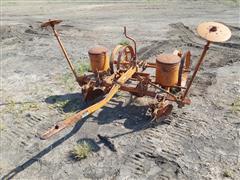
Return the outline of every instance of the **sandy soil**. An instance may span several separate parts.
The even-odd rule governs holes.
[[[240,175],[240,59],[240,28],[239,1],[212,1],[184,0],[180,2],[175,0],[158,0],[154,1],[138,1],[132,2],[120,1],[82,2],[70,1],[66,3],[47,1],[36,2],[32,1],[2,2],[1,11],[1,82],[0,117],[1,145],[0,152],[1,156],[0,175],[2,179],[133,179],[239,179]],[[39,139],[38,135],[50,127],[56,122],[69,116],[77,109],[82,109],[90,104],[83,103],[80,89],[75,82],[51,32],[39,28],[41,22],[50,18],[64,19],[64,21],[58,28],[66,47],[76,66],[82,63],[88,63],[87,50],[91,47],[97,45],[103,45],[111,49],[123,39],[122,33],[124,24],[128,27],[129,34],[137,39],[139,58],[153,60],[157,54],[164,52],[171,52],[175,49],[191,50],[194,64],[202,50],[204,43],[196,34],[195,28],[201,21],[220,21],[229,26],[233,34],[232,38],[226,43],[212,45],[190,95],[192,104],[181,109],[176,108],[165,123],[145,129],[141,128],[150,120],[145,114],[147,109],[147,98],[136,98],[126,93],[119,93],[107,106],[70,128],[65,130],[50,140],[43,141]],[[94,152],[84,160],[77,162],[69,158],[69,152],[83,138],[93,143],[96,148]],[[113,152],[98,138],[97,134],[109,136],[117,151]]]

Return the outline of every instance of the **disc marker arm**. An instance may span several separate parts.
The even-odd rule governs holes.
[[[50,20],[46,22],[41,24],[41,27],[44,28],[48,27],[49,26],[51,27],[56,38],[64,55],[64,56],[66,59],[74,75],[76,80],[78,81],[79,78],[78,77],[74,67],[64,46],[55,28],[55,25],[60,23],[63,21],[61,20]]]

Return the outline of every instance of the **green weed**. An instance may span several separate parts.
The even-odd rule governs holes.
[[[6,104],[2,111],[2,113],[11,113],[13,110],[14,112],[14,110],[16,106],[14,101],[12,100],[7,100]]]
[[[22,114],[27,111],[35,111],[39,110],[39,105],[37,103],[33,102],[26,102],[22,103],[16,102],[12,100],[8,100],[5,104],[4,109],[3,107],[0,113],[1,114],[11,113],[12,114],[17,117],[21,114]]]
[[[22,104],[20,110],[20,112],[31,111],[35,111],[39,110],[39,105],[36,103],[24,103],[26,104]]]
[[[66,89],[66,90],[70,91],[74,91],[76,89],[77,85],[77,83],[73,74],[69,71],[68,72],[64,74],[60,77],[57,78],[57,82],[58,81],[62,84],[63,84]],[[89,63],[87,62],[90,60],[85,59],[81,59],[79,60],[75,63],[74,64],[75,70],[77,74],[77,76],[81,76],[85,74],[84,73],[89,71],[90,67]]]
[[[240,0],[224,0],[221,2],[227,5],[229,5],[238,4],[239,6]]]
[[[17,4],[17,2],[7,1],[3,1],[1,2],[2,4],[0,5],[5,6],[16,6]]]
[[[87,63],[83,63],[79,62],[78,64],[77,62],[77,74],[80,76],[82,76],[84,73],[89,71],[90,67],[91,66]]]
[[[4,130],[5,128],[5,126],[1,121],[0,126],[0,132]]]
[[[232,172],[228,170],[225,170],[223,173],[223,177],[232,178],[233,178]]]
[[[54,104],[52,104],[48,105],[48,108],[52,109],[56,109],[61,112],[62,112],[66,111],[70,113],[73,113],[79,110],[81,106],[82,102],[81,103],[81,99],[77,98],[64,100],[62,99],[58,99],[58,96],[54,97],[51,97]]]
[[[89,155],[91,151],[91,147],[90,144],[86,143],[88,142],[83,141],[82,143],[75,145],[73,149],[70,153],[71,157],[76,160],[80,160],[85,158]]]
[[[130,45],[130,44],[129,40],[123,39],[125,40],[122,40],[117,44],[125,46],[126,45]]]
[[[48,106],[50,109],[58,109],[59,111],[63,111],[64,107],[69,103],[69,100],[65,100],[61,101],[55,101],[57,102]]]
[[[231,112],[236,114],[240,113],[240,98],[236,99],[231,105],[232,107],[231,108]]]
[[[64,86],[65,87],[66,87],[68,91],[73,91],[75,88],[76,83],[75,80],[74,76],[70,73],[67,73],[63,75],[61,80]]]

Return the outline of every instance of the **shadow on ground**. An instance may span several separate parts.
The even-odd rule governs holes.
[[[133,103],[135,99],[131,95],[130,100],[126,105],[123,101],[117,99],[120,97],[117,93],[114,98],[109,102],[109,104],[114,106],[104,106],[101,111],[98,115],[97,117],[93,117],[93,120],[97,121],[97,123],[101,125],[104,124],[108,124],[118,120],[121,119],[124,121],[124,127],[128,129],[135,129],[137,126],[148,122],[150,117],[147,117],[146,114],[148,107],[149,106],[138,106]],[[68,113],[71,112],[73,113],[88,107],[96,103],[102,99],[103,97],[96,98],[96,99],[92,101],[86,102],[83,100],[83,96],[79,93],[74,93],[72,94],[58,95],[50,96],[45,99],[45,102],[49,104],[57,107],[61,109],[64,113]]]
[[[71,132],[68,133],[68,134],[54,142],[34,156],[30,158],[30,159],[19,165],[15,168],[12,170],[7,174],[2,177],[3,180],[11,179],[19,173],[23,171],[27,168],[29,167],[36,162],[40,161],[38,160],[40,159],[47,154],[60,145],[74,135],[81,127],[85,121],[86,119],[83,121],[79,121],[74,127]]]
[[[112,99],[109,103],[113,103],[115,104],[112,108],[108,107],[104,107],[102,111],[99,113],[97,118],[92,117],[100,124],[112,123],[116,120],[122,119],[124,122],[124,127],[131,130],[131,131],[116,135],[112,137],[104,136],[98,134],[99,141],[91,139],[86,138],[78,140],[77,143],[83,141],[87,141],[93,147],[95,152],[100,150],[99,144],[103,144],[102,143],[112,151],[116,151],[113,143],[112,145],[111,139],[136,132],[148,128],[151,118],[144,116],[147,110],[147,106],[137,106],[132,103],[135,100],[131,98],[128,104],[124,105],[123,101],[119,101],[116,99]],[[73,129],[66,135],[56,141],[25,162],[19,165],[8,173],[1,178],[3,179],[11,179],[19,173],[29,167],[57,147],[74,135],[82,126],[85,121],[86,121],[87,117],[81,121],[77,122]],[[52,105],[57,104],[61,104],[62,109],[64,113],[71,112],[75,112],[85,108],[99,101],[99,99],[92,101],[87,103],[83,101],[83,96],[79,93],[72,94],[60,95],[50,96],[44,100],[45,102]],[[115,96],[118,97],[118,95]]]

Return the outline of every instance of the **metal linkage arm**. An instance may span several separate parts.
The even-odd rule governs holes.
[[[137,70],[138,69],[134,66],[130,68],[125,72],[121,76],[112,87],[108,94],[106,95],[104,99],[93,105],[81,111],[67,119],[63,121],[58,122],[55,126],[50,129],[45,133],[41,136],[41,139],[47,139],[49,138],[60,131],[87,116],[99,109],[109,102],[113,96],[117,93],[121,86],[121,84],[124,84],[128,79],[132,77],[132,76]]]

